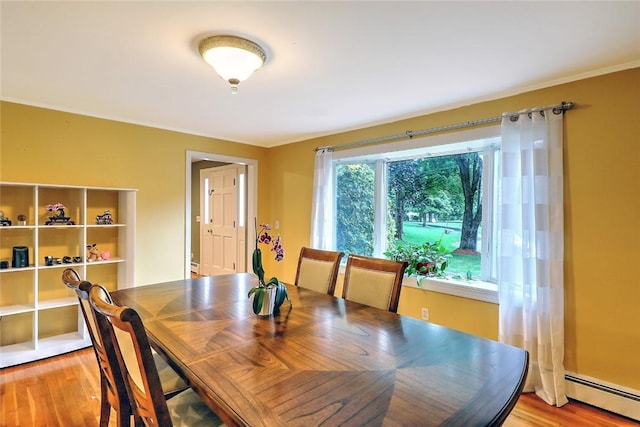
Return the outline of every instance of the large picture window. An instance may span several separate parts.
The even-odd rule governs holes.
[[[446,278],[496,282],[495,251],[496,239],[494,234],[496,195],[493,189],[498,167],[499,138],[495,131],[479,130],[476,139],[473,131],[460,132],[442,137],[425,138],[419,141],[371,147],[364,150],[352,150],[334,155],[335,177],[335,249],[354,254],[382,257],[388,249],[400,245],[440,242],[450,255]]]

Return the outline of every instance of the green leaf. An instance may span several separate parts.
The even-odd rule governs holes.
[[[254,295],[253,306],[253,310],[255,315],[259,314],[262,308],[266,292],[266,288],[253,288],[257,290],[256,291]]]
[[[274,306],[274,313],[278,312],[285,299],[289,300],[286,286],[282,283],[279,282],[276,288],[276,294]]]
[[[259,280],[260,284],[264,284],[264,273],[265,273],[262,262],[262,256],[260,248],[256,248],[253,252],[252,260],[253,268],[254,273],[256,274]]]

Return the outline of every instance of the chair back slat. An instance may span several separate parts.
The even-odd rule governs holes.
[[[118,415],[119,424],[130,419],[133,411],[130,405],[123,376],[108,337],[104,337],[98,326],[96,316],[89,302],[89,291],[93,285],[89,282],[81,280],[76,271],[70,268],[63,270],[62,279],[64,284],[75,292],[79,300],[80,307],[84,318],[96,357],[100,371],[102,401],[100,425],[107,425],[109,421],[110,408],[114,409]]]
[[[110,336],[130,397],[133,401],[134,411],[145,426],[172,426],[171,419],[144,326],[137,312],[133,308],[116,306],[111,301],[106,290],[98,285],[94,285],[89,292],[89,298],[93,309],[96,314],[97,323],[102,333]]]

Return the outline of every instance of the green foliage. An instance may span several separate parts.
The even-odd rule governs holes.
[[[338,165],[336,177],[337,181],[336,218],[336,243],[338,248],[347,254],[352,253],[369,256],[373,254],[374,195],[374,173],[373,166],[369,164]]]
[[[406,275],[422,275],[444,277],[444,273],[448,266],[451,254],[439,240],[432,243],[426,242],[418,245],[412,244],[398,244],[383,254],[390,259],[409,262],[406,271]]]
[[[253,252],[252,261],[253,269],[254,273],[258,278],[260,284],[264,284],[264,277],[265,271],[263,267],[261,250],[257,247]]]
[[[398,245],[411,244],[418,245],[426,241],[440,241],[441,243],[451,255],[450,261],[447,268],[447,275],[452,275],[452,277],[462,279],[467,277],[469,271],[473,277],[479,277],[481,273],[480,260],[480,255],[474,254],[460,254],[455,252],[458,247],[458,243],[460,239],[460,222],[437,223],[424,225],[414,222],[404,222],[404,236],[402,241],[396,241],[391,245]],[[443,229],[447,230],[443,234]]]
[[[419,247],[425,242],[439,242],[449,254],[447,274],[454,273],[476,276],[480,274],[479,255],[452,253],[464,243],[464,248],[476,248],[479,220],[481,216],[480,196],[481,192],[482,160],[478,153],[466,153],[410,160],[396,161],[387,163],[387,228],[382,238],[389,242],[389,246],[411,244]],[[337,189],[336,210],[336,247],[348,254],[353,253],[369,256],[373,256],[374,228],[374,188],[375,176],[373,163],[339,164],[336,170]],[[422,224],[408,221],[407,212],[417,212]],[[432,218],[445,222],[439,227],[430,227]],[[455,224],[455,230],[445,224]],[[447,228],[446,234],[442,229]]]

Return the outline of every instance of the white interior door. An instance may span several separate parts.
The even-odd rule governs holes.
[[[245,203],[245,168],[240,165],[230,165],[220,167],[201,170],[201,187],[202,191],[201,216],[201,253],[200,274],[207,275],[217,275],[233,273],[244,270],[244,262],[246,222]]]

